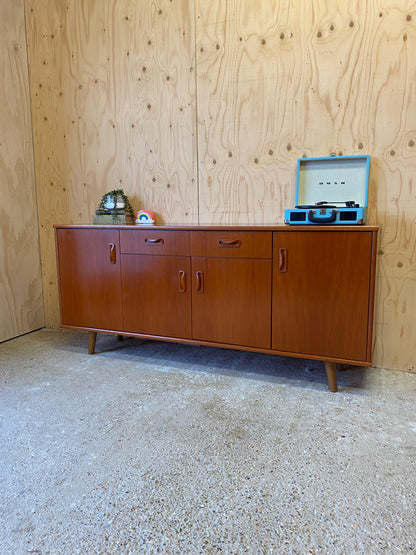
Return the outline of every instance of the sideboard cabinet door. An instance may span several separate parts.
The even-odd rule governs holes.
[[[270,349],[270,324],[271,260],[253,259],[202,258],[192,257],[193,281],[192,299],[193,317],[193,339],[267,349]]]
[[[148,229],[133,229],[120,230],[120,242],[122,274],[122,293],[124,332],[188,339],[191,337],[191,287],[190,236],[188,231],[160,230],[149,225]]]
[[[134,333],[181,338],[191,338],[191,285],[190,258],[183,256],[167,256],[122,254],[122,290],[124,325],[124,331]]]
[[[272,349],[289,353],[337,358],[360,362],[371,361],[372,287],[372,261],[374,257],[374,234],[370,231],[337,231],[332,228],[327,231],[287,231],[274,233],[273,256]]]
[[[121,290],[119,239],[119,231],[110,229],[61,229],[57,228],[56,232],[61,308],[61,323],[68,326],[93,328],[118,331],[122,329]]]
[[[264,349],[271,349],[271,299],[272,237],[271,232],[223,231],[196,231],[192,233],[192,330],[194,339]]]

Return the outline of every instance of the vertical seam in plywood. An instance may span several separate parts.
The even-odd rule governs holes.
[[[29,50],[27,34],[26,2],[26,0],[23,0],[24,31],[25,33],[26,59],[26,64],[29,100],[30,124],[30,131],[32,155],[32,169],[34,185],[35,202],[37,225],[38,249],[41,275],[40,274],[42,297],[43,319],[44,325],[46,325],[45,302],[43,276],[43,271],[42,254],[40,232],[40,222],[39,213],[38,192],[35,158],[34,138],[33,127],[33,116],[32,103],[31,84],[29,66]]]
[[[200,169],[199,156],[199,140],[198,117],[198,75],[197,52],[197,0],[194,0],[194,59],[195,97],[195,126],[196,160],[196,176],[197,198],[197,224],[200,225],[200,174],[199,167]]]

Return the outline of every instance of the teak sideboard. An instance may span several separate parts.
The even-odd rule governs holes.
[[[89,352],[94,354],[97,332],[181,342],[319,360],[324,361],[330,390],[337,391],[336,364],[371,366],[377,226],[261,226],[135,226],[55,225],[61,320],[61,327],[89,330]]]

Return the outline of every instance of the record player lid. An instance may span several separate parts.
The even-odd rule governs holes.
[[[316,208],[317,205],[323,207],[330,208],[340,203],[352,202],[363,207],[367,206],[369,167],[370,156],[365,155],[353,156],[324,157],[316,158],[298,158],[297,174],[296,207]],[[340,199],[348,199],[348,201],[340,201]]]

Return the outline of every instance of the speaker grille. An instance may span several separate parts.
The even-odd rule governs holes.
[[[304,212],[291,212],[290,217],[290,221],[298,221],[296,222],[302,221],[306,221],[306,213]]]
[[[341,211],[339,215],[340,222],[341,221],[356,221],[357,219],[357,211],[351,211],[345,212]]]

